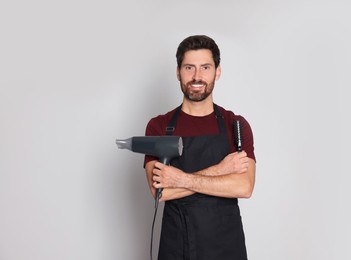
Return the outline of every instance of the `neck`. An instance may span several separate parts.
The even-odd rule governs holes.
[[[185,98],[183,98],[182,108],[181,108],[184,113],[194,116],[205,116],[210,114],[214,111],[213,106],[213,102],[212,95],[211,95],[206,98],[206,99],[199,102],[191,101]]]

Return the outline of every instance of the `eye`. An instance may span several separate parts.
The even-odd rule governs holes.
[[[206,65],[207,66],[202,66],[202,70],[209,70],[210,68],[210,66]]]
[[[194,68],[191,66],[185,66],[185,68],[184,66],[185,70],[190,71]]]

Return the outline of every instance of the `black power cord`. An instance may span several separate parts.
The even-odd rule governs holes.
[[[153,258],[152,256],[153,250],[153,240],[154,230],[155,222],[157,214],[157,211],[158,207],[155,207],[155,208],[152,224],[151,236],[150,249],[150,260],[154,259]]]

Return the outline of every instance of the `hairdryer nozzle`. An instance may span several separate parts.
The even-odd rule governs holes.
[[[118,139],[117,138],[116,143],[119,149],[125,149],[132,150],[132,138],[128,138],[130,139]]]

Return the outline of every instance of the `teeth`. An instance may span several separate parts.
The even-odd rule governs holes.
[[[204,85],[200,84],[192,84],[192,87],[198,87],[196,88],[201,87]]]

